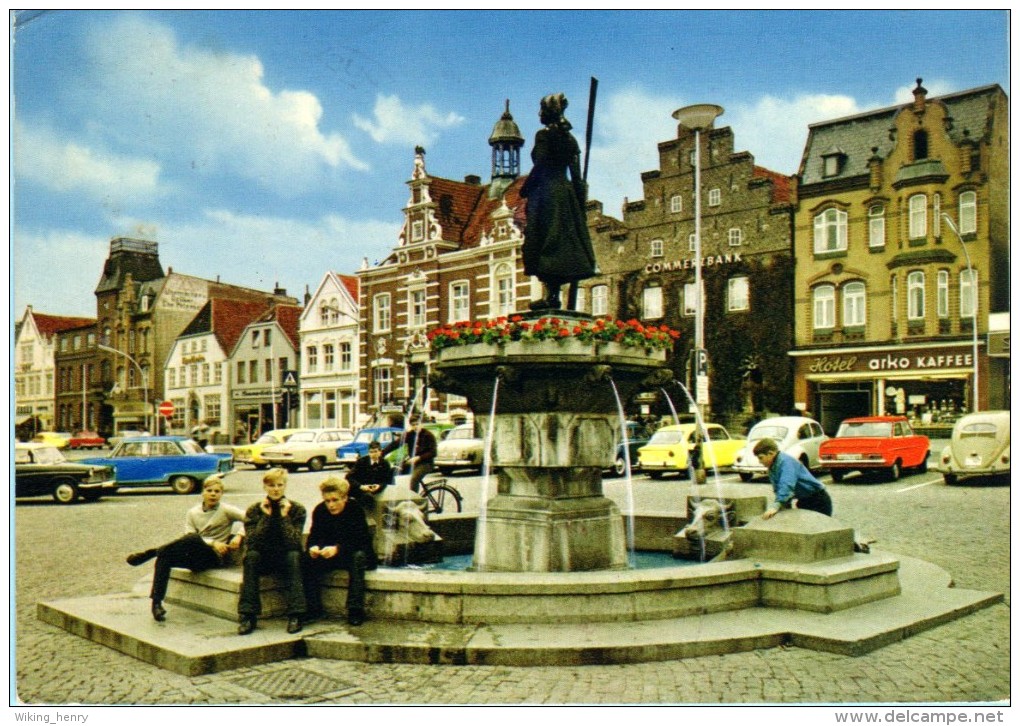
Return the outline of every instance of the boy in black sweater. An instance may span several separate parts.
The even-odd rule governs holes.
[[[312,521],[303,562],[304,589],[307,605],[307,621],[322,617],[321,578],[329,572],[338,569],[346,569],[349,575],[348,593],[346,605],[348,623],[354,627],[365,622],[365,570],[376,569],[377,561],[364,511],[357,502],[349,499],[349,482],[338,477],[328,477],[319,487],[323,500],[312,510]]]

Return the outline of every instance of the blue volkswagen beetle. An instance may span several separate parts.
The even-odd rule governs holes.
[[[191,438],[180,436],[148,436],[128,438],[119,443],[108,457],[82,459],[85,464],[108,466],[114,468],[117,487],[143,487],[169,485],[176,494],[187,494],[194,492],[205,479],[216,473],[225,475],[233,472],[233,454],[208,454]]]
[[[367,455],[369,443],[373,441],[378,441],[384,450],[395,440],[399,439],[403,432],[403,428],[393,427],[370,427],[360,430],[353,440],[337,448],[337,460],[349,468],[354,466],[358,458]]]

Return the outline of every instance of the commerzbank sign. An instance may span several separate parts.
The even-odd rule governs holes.
[[[670,261],[654,262],[648,263],[644,269],[645,273],[655,273],[682,270],[696,269],[698,257]],[[742,258],[739,252],[720,255],[700,257],[702,268],[742,262]]]

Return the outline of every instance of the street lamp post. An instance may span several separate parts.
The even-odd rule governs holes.
[[[693,131],[695,139],[695,166],[694,184],[695,210],[694,214],[695,226],[695,338],[694,365],[696,388],[696,402],[701,413],[709,402],[708,390],[707,355],[704,349],[704,306],[702,276],[701,211],[701,169],[700,132],[711,128],[715,119],[725,111],[721,106],[710,104],[695,104],[678,109],[672,115],[681,125]]]
[[[973,389],[972,412],[979,412],[979,371],[978,348],[978,315],[979,299],[977,282],[966,243],[963,239],[956,225],[947,214],[943,213],[942,218],[958,239],[965,255],[970,283],[972,328]]]
[[[117,349],[101,344],[97,344],[98,348],[124,357],[132,363],[138,369],[141,380],[142,378],[144,409],[144,425],[146,431],[150,431],[150,415],[148,399],[148,374],[133,357],[126,353]]]

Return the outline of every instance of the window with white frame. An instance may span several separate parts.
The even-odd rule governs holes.
[[[201,385],[208,385],[210,382],[210,364],[204,362],[201,367]]]
[[[597,316],[603,316],[607,314],[608,310],[608,285],[594,285],[591,291],[591,314]]]
[[[843,327],[863,327],[866,323],[866,288],[864,282],[854,281],[846,284],[842,287],[843,307]]]
[[[223,381],[223,369],[224,363],[213,363],[213,381],[215,385],[220,385]]]
[[[658,319],[662,317],[662,288],[659,286],[645,287],[642,293],[642,318],[646,320]]]
[[[409,316],[411,327],[419,328],[426,326],[426,294],[424,289],[410,291],[409,296],[410,315]]]
[[[972,191],[968,191],[960,194],[959,201],[959,229],[961,234],[975,233],[977,230],[977,210],[976,193]]]
[[[470,320],[470,289],[468,283],[463,281],[451,283],[450,288],[450,315],[449,322],[457,322]]]
[[[257,329],[252,330],[251,347],[253,348],[257,348],[260,346],[261,336],[261,330]]]
[[[662,239],[653,239],[650,243],[650,253],[652,257],[662,257],[664,252],[664,247]]]
[[[324,326],[328,324],[329,320],[329,309],[327,304],[324,300],[320,306],[319,315],[320,321],[320,325]]]
[[[729,312],[741,311],[745,311],[749,309],[749,278],[746,276],[737,276],[729,279],[727,283],[727,308]]]
[[[909,238],[916,239],[925,237],[927,233],[927,197],[923,194],[911,196],[908,203],[909,213]]]
[[[673,195],[670,200],[670,209],[671,213],[678,213],[682,212],[683,208],[682,197],[679,195]]]
[[[908,320],[923,320],[925,315],[925,274],[921,271],[912,271],[907,276],[907,297],[908,307],[907,314]]]
[[[318,363],[318,347],[314,345],[306,346],[306,354],[307,370],[309,373],[313,373],[317,371]]]
[[[814,329],[830,329],[834,328],[835,322],[835,288],[831,285],[820,285],[813,290],[813,325]]]
[[[869,247],[883,247],[886,242],[885,217],[885,206],[880,204],[870,205],[868,211]]]
[[[176,381],[176,368],[172,367],[167,367],[167,388],[175,388],[177,384]]]
[[[340,369],[343,371],[351,371],[353,361],[352,354],[352,344],[349,342],[341,342],[339,346],[340,352]]]
[[[962,270],[960,273],[960,318],[973,318],[976,307],[977,299],[977,271],[971,270]]]
[[[694,253],[697,249],[697,235],[693,233],[688,236],[689,251]]]
[[[721,190],[718,188],[714,188],[709,190],[708,199],[708,206],[719,206],[721,203]]]
[[[235,383],[242,384],[246,382],[246,363],[243,361],[238,361],[236,364],[236,378]],[[182,371],[182,380],[183,378],[183,369]]]
[[[330,315],[329,322],[332,324],[338,324],[339,322],[340,310],[338,304],[337,298],[330,298],[328,305]]]
[[[390,367],[378,367],[374,369],[373,376],[375,402],[380,404],[389,402],[392,395],[392,376]]]
[[[510,265],[503,263],[496,267],[494,274],[494,278],[496,294],[496,316],[502,316],[509,315],[513,313],[515,305],[513,283],[513,270]]]
[[[685,316],[692,316],[696,315],[698,307],[697,290],[695,282],[685,283],[683,290],[683,298],[681,302],[681,308]],[[704,290],[704,282],[701,289]]]
[[[333,344],[323,344],[323,359],[324,371],[331,371],[334,369],[335,361],[335,349]]]
[[[728,240],[729,246],[739,246],[742,244],[743,240],[742,230],[739,228],[730,228],[728,231]]]
[[[949,317],[949,270],[937,270],[937,317],[941,319],[945,319]]]
[[[423,222],[420,220],[416,220],[412,222],[412,233],[411,235],[412,241],[419,241],[423,239],[424,235],[424,231]]]
[[[373,300],[374,320],[374,328],[376,332],[384,332],[390,330],[391,324],[391,298],[389,293],[383,293],[375,296]]]
[[[814,252],[820,253],[847,250],[847,213],[841,209],[829,208],[814,218]]]
[[[205,395],[204,400],[203,410],[204,415],[203,422],[210,426],[219,426],[221,418],[221,396],[217,394],[215,395]]]
[[[581,287],[579,286],[576,291],[576,305],[575,309],[579,312],[583,312],[586,307],[586,288]]]

